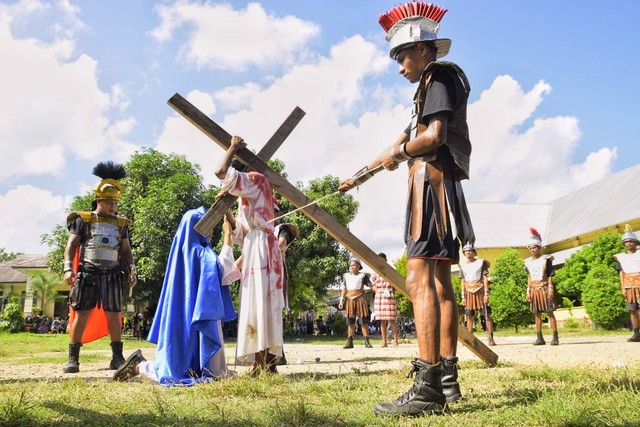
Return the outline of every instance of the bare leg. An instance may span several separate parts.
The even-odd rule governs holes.
[[[388,327],[387,329],[388,321],[386,320],[381,320],[381,331],[382,343],[382,347],[387,347],[387,337]]]
[[[109,334],[112,342],[121,342],[121,329],[120,312],[105,312],[107,320]]]
[[[398,347],[399,343],[398,342],[398,328],[397,321],[395,320],[390,320],[391,327],[394,339],[394,347]]]
[[[80,310],[75,312],[75,317],[73,322],[70,328],[71,328],[70,343],[80,343],[83,334],[88,320],[91,312],[90,310]]]
[[[536,332],[541,332],[542,330],[542,320],[541,315],[540,313],[536,313],[535,316],[535,324]]]
[[[637,329],[640,328],[639,315],[639,310],[632,310],[630,313],[630,318],[632,326],[633,329]]]
[[[471,334],[473,331],[473,327],[474,317],[469,315],[467,315],[467,329]]]
[[[551,326],[552,331],[557,332],[557,324],[555,316],[553,312],[548,312],[547,315],[549,319],[550,323],[550,328]]]
[[[368,329],[368,324],[366,324],[363,322],[361,326],[361,330],[364,337],[368,337],[369,334]]]
[[[441,261],[437,261],[435,273],[435,280],[440,308],[440,317],[441,321],[440,332],[440,354],[444,357],[456,356],[457,352],[458,318],[458,309],[455,294],[451,280],[451,263],[439,260]]]
[[[355,324],[349,324],[348,327],[348,337],[353,337],[355,333]]]
[[[428,363],[435,364],[440,360],[440,344],[441,314],[435,282],[436,261],[429,259],[412,258],[407,261],[407,271],[406,286],[413,302],[418,344],[419,357]]]

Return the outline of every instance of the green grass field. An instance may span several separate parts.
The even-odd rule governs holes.
[[[408,370],[341,374],[308,374],[265,376],[255,380],[246,376],[197,386],[168,388],[144,382],[114,383],[107,381],[75,379],[51,381],[0,381],[0,426],[309,426],[603,426],[640,426],[640,368],[588,368],[553,369],[545,366],[529,367],[500,364],[495,368],[488,368],[478,361],[462,362],[460,380],[465,399],[451,406],[445,415],[406,419],[381,419],[371,412],[375,403],[403,393],[412,382],[405,378]],[[54,357],[64,363],[68,336],[23,334],[0,334],[0,362],[22,356],[27,363],[42,363]],[[109,349],[108,340],[99,340],[82,349]],[[322,338],[309,341],[342,344],[343,338]],[[137,340],[136,346],[153,346]],[[592,334],[586,329],[575,334]]]

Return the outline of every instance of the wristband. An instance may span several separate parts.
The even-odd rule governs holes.
[[[397,163],[401,163],[407,160],[411,159],[411,157],[406,151],[406,144],[408,143],[405,143],[398,146],[399,145],[397,145],[391,148],[389,152],[390,157]]]

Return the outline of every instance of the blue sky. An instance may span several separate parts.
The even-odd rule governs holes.
[[[4,98],[0,108],[0,221],[0,248],[29,253],[45,252],[38,237],[63,221],[71,198],[90,189],[98,180],[90,174],[96,162],[107,159],[122,161],[142,146],[183,154],[201,165],[206,183],[218,184],[211,171],[223,152],[167,106],[166,101],[178,91],[228,130],[244,137],[257,151],[296,105],[308,113],[275,156],[284,161],[291,181],[303,181],[329,174],[344,178],[350,176],[392,143],[408,122],[414,87],[397,74],[398,67],[389,59],[378,15],[398,3],[389,1],[354,0],[230,2],[123,0],[99,1],[0,1],[0,91]],[[463,182],[469,201],[544,203],[639,162],[636,126],[639,115],[637,81],[640,3],[631,0],[606,3],[591,1],[514,1],[468,2],[453,0],[438,3],[449,10],[441,24],[440,35],[454,40],[448,59],[461,65],[473,86],[468,111],[473,146],[471,180]],[[380,174],[354,194],[362,208],[350,229],[376,251],[383,250],[392,258],[400,256],[406,169]]]

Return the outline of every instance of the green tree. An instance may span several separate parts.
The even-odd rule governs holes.
[[[24,322],[21,305],[17,296],[14,295],[10,297],[9,303],[5,307],[0,318],[0,329],[4,330],[10,333],[14,333],[21,332],[23,328]]]
[[[33,288],[33,296],[40,299],[40,310],[44,312],[46,303],[53,301],[59,296],[55,286],[63,280],[58,274],[46,274],[41,272],[37,272],[32,276],[31,281]]]
[[[0,248],[0,263],[14,259],[19,255],[22,253],[17,253],[7,252],[4,248]]]
[[[616,262],[613,256],[617,253],[624,252],[625,249],[618,234],[610,233],[606,233],[597,237],[594,242],[584,247],[570,256],[565,262],[563,267],[558,270],[554,278],[558,293],[563,296],[571,298],[577,302],[582,301],[583,284],[589,272],[597,266],[606,266],[611,268],[615,268]]]
[[[396,297],[398,310],[398,316],[413,318],[414,315],[412,302],[410,298],[399,292],[395,292]],[[399,274],[406,278],[407,270],[407,263],[406,252],[399,259],[395,261],[394,265]]]
[[[526,301],[527,277],[523,261],[519,256],[516,250],[510,248],[498,256],[495,262],[491,277],[492,286],[491,297],[492,318],[495,323],[503,328],[514,327],[517,332],[519,326],[525,326],[530,324],[534,321],[534,316],[530,311],[528,302]]]
[[[601,328],[609,330],[616,329],[622,327],[628,319],[628,313],[625,298],[622,296],[619,279],[619,275],[614,268],[606,265],[596,265],[589,272],[586,277],[582,286],[582,293],[583,303],[588,314],[592,321]]]
[[[349,254],[337,241],[302,213],[299,211],[282,218],[281,222],[294,223],[301,232],[287,252],[286,259],[289,275],[289,283],[290,305],[294,314],[303,311],[313,309],[317,310],[323,308],[327,290],[330,286],[340,282],[341,275],[346,272]],[[336,194],[317,203],[342,225],[347,226],[354,218],[357,212],[358,204],[351,195],[343,194]],[[327,176],[310,181],[305,185],[299,182],[295,186],[311,199],[316,200],[336,192],[340,181],[337,177]],[[286,199],[278,197],[282,212],[289,212],[295,209]],[[282,174],[283,164],[279,161],[275,168]]]

